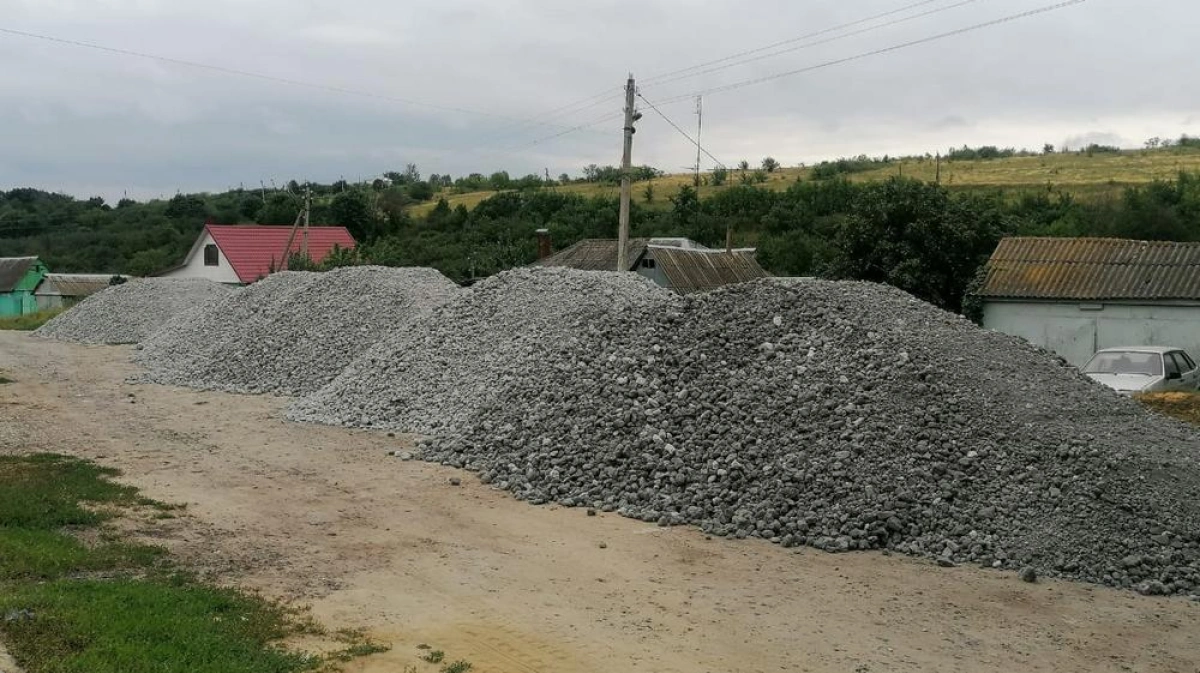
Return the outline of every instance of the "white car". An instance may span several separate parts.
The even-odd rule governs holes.
[[[1100,383],[1124,394],[1177,391],[1196,391],[1200,385],[1200,370],[1193,359],[1180,348],[1147,346],[1112,348],[1098,351],[1083,368],[1083,373]]]

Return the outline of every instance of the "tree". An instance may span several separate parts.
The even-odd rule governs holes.
[[[330,205],[329,216],[331,223],[346,227],[358,242],[371,242],[379,233],[379,221],[367,199],[365,194],[357,190],[353,190],[341,193],[334,197]]]
[[[1144,145],[1146,149],[1154,149],[1158,148],[1161,144],[1161,137],[1154,137],[1145,141]]]
[[[432,199],[434,194],[434,190],[430,183],[422,181],[410,182],[407,188],[409,197],[418,202],[423,202]]]
[[[565,185],[570,183],[571,179],[569,174],[564,172],[559,176],[558,180],[560,184]]]
[[[768,156],[762,160],[762,169],[768,173],[774,173],[780,166],[779,162],[772,157]]]
[[[1055,146],[1049,143],[1045,143],[1043,147],[1043,154],[1049,155],[1055,153]]]
[[[265,205],[258,211],[257,223],[265,225],[291,225],[295,222],[300,210],[299,204],[294,196],[277,192],[269,196]]]
[[[497,190],[505,190],[511,188],[512,181],[507,171],[497,171],[491,175],[488,181],[492,189]]]
[[[738,164],[738,169],[744,173],[748,171],[750,167],[749,161],[742,159]]]
[[[711,174],[711,182],[713,186],[721,186],[725,184],[728,176],[728,171],[724,166],[719,166],[714,168]]]

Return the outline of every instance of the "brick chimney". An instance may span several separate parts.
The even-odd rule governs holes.
[[[549,257],[552,253],[552,244],[549,230],[544,228],[536,231],[538,250],[538,261]]]

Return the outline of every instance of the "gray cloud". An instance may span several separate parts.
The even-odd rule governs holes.
[[[32,185],[79,194],[147,196],[295,178],[364,177],[414,161],[427,172],[575,172],[588,163],[615,163],[619,157],[620,121],[615,119],[549,140],[549,135],[620,112],[620,90],[626,71],[637,73],[647,98],[656,101],[835,60],[1048,4],[1049,0],[985,0],[910,22],[680,81],[655,85],[650,77],[901,7],[902,0],[794,2],[763,0],[749,12],[741,4],[674,0],[597,0],[586,4],[539,0],[413,0],[405,3],[256,0],[4,0],[0,26],[363,92],[355,95],[254,79],[0,34],[0,187]],[[1106,144],[1138,144],[1149,136],[1200,135],[1200,91],[1179,84],[1192,55],[1187,27],[1200,18],[1200,7],[1182,0],[1143,3],[1091,0],[1079,6],[916,47],[708,96],[705,100],[705,145],[726,163],[773,154],[787,165],[843,155],[924,153],[966,143],[1039,148],[1045,142],[1103,137]],[[668,124],[647,109],[635,145],[635,161],[674,170],[692,162],[693,150]],[[601,104],[535,124],[514,125],[512,119],[526,119],[599,93]],[[661,109],[684,128],[695,128],[692,101],[686,98]],[[472,114],[406,104],[399,98],[486,113]]]

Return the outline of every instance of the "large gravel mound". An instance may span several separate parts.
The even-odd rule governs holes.
[[[1156,593],[1186,593],[1200,591],[1200,472],[1195,433],[1091,382],[1059,359],[1018,339],[986,331],[891,288],[863,283],[772,280],[737,286],[686,300],[683,311],[638,311],[574,322],[540,359],[538,372],[484,377],[495,392],[464,426],[426,442],[424,458],[478,471],[483,479],[531,501],[602,508],[665,525],[691,523],[715,535],[765,538],[788,546],[807,545],[830,551],[885,549],[957,563],[1018,568]],[[368,420],[412,419],[389,404],[389,391],[340,383],[340,391],[353,390],[345,409],[366,408]],[[402,396],[400,408],[431,409]]]
[[[421,433],[453,432],[468,422],[478,407],[496,399],[516,380],[540,381],[546,369],[554,365],[554,353],[575,343],[595,323],[615,324],[633,312],[657,313],[682,303],[676,295],[635,274],[581,271],[550,267],[507,271],[482,281],[446,305],[396,331],[345,369],[330,385],[292,405],[290,419],[360,427],[388,428]]]
[[[93,344],[125,344],[141,342],[168,321],[181,313],[235,293],[236,288],[205,280],[156,278],[133,279],[125,283],[109,287],[89,297],[44,325],[35,332],[38,336],[65,341]]]
[[[328,384],[345,366],[391,331],[399,328],[460,293],[459,287],[433,269],[420,268],[348,267],[324,273],[288,272],[273,274],[219,303],[176,318],[145,343],[135,359],[148,369],[145,380],[168,384],[238,392],[295,395],[310,392]]]

